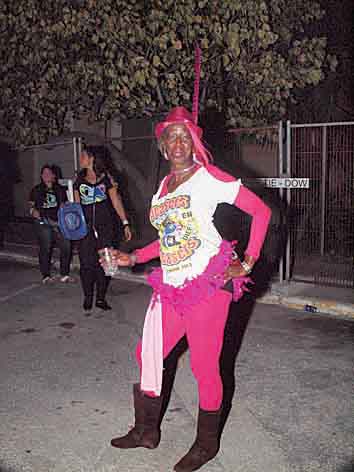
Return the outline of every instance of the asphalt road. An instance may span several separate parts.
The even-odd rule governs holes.
[[[173,466],[190,446],[194,438],[198,401],[195,382],[189,368],[188,351],[180,358],[171,401],[162,426],[162,440],[159,448],[153,451],[140,450],[118,451],[109,446],[112,435],[124,434],[133,421],[131,386],[139,376],[134,357],[135,345],[142,328],[144,313],[151,290],[146,286],[114,280],[108,295],[114,309],[106,314],[97,309],[88,317],[81,310],[81,292],[79,284],[41,286],[37,268],[0,260],[0,472],[140,472],[172,471]],[[354,470],[354,410],[353,406],[354,322],[294,311],[281,306],[255,304],[248,298],[234,306],[229,318],[221,362],[225,392],[225,407],[233,405],[224,429],[220,452],[216,459],[202,469],[206,472],[350,472]],[[176,361],[172,355],[170,365]]]

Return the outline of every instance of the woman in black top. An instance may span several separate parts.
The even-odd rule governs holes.
[[[69,276],[71,257],[71,242],[63,237],[58,228],[57,221],[58,220],[57,213],[59,208],[67,201],[67,197],[65,188],[57,183],[55,175],[51,167],[46,164],[41,168],[41,182],[31,190],[29,199],[30,209],[30,213],[34,220],[34,225],[39,244],[39,264],[43,283],[47,283],[54,280],[51,276],[51,259],[54,243],[57,243],[60,251],[60,280],[63,282],[70,282],[74,280]]]
[[[91,310],[93,304],[94,290],[96,284],[96,306],[104,310],[111,309],[105,298],[110,278],[106,276],[98,261],[98,250],[107,247],[112,247],[115,239],[115,223],[112,217],[112,206],[121,219],[124,230],[124,236],[127,241],[131,239],[131,232],[122,201],[118,191],[118,186],[107,170],[105,151],[102,146],[87,146],[80,155],[80,164],[81,170],[74,185],[75,201],[81,204],[89,230],[87,236],[79,241],[80,276],[84,294],[83,310]]]

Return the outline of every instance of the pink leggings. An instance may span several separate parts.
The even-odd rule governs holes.
[[[220,375],[219,360],[223,342],[224,330],[232,297],[230,293],[224,290],[218,290],[214,296],[207,299],[201,303],[192,307],[181,316],[171,305],[163,304],[162,320],[163,338],[163,355],[165,359],[181,338],[186,335],[190,351],[191,368],[198,384],[200,407],[205,410],[214,411],[220,409],[223,393],[223,388]],[[141,355],[142,345],[139,341],[136,351],[137,360],[141,371]]]

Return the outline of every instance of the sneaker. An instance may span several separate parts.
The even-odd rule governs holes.
[[[53,277],[47,276],[43,278],[42,281],[43,284],[53,283],[55,281]]]
[[[112,308],[107,302],[106,300],[96,300],[96,307],[102,309],[100,310],[107,311],[112,309]]]
[[[60,278],[60,282],[65,283],[74,283],[76,282],[75,278],[72,277],[68,275],[64,275],[66,276],[61,276]]]
[[[93,304],[93,296],[86,296],[84,300],[83,307],[84,311],[88,311],[92,310]]]

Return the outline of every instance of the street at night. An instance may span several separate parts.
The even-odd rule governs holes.
[[[187,353],[181,357],[169,406],[162,425],[162,440],[157,450],[135,449],[122,452],[110,446],[111,436],[122,434],[133,424],[132,387],[139,377],[134,355],[135,346],[141,330],[150,290],[146,285],[119,280],[113,280],[108,297],[114,309],[107,313],[96,308],[89,317],[82,312],[80,284],[41,286],[37,268],[1,260],[0,265],[0,357],[1,361],[0,414],[1,472],[58,472],[169,471],[190,446],[195,434],[198,401],[196,385],[190,370]],[[352,321],[293,311],[281,306],[256,304],[236,360],[236,390],[231,411],[222,436],[220,454],[202,470],[237,472],[348,472],[353,470],[353,433],[354,425],[352,404],[354,355],[353,348],[354,325]],[[228,325],[229,349],[232,342],[239,343],[236,331],[242,327],[242,314]],[[227,359],[229,353],[223,352],[223,359]]]
[[[231,0],[227,1],[187,0],[5,0],[0,3],[0,433],[0,472],[333,472],[354,472],[354,97],[353,0]]]

